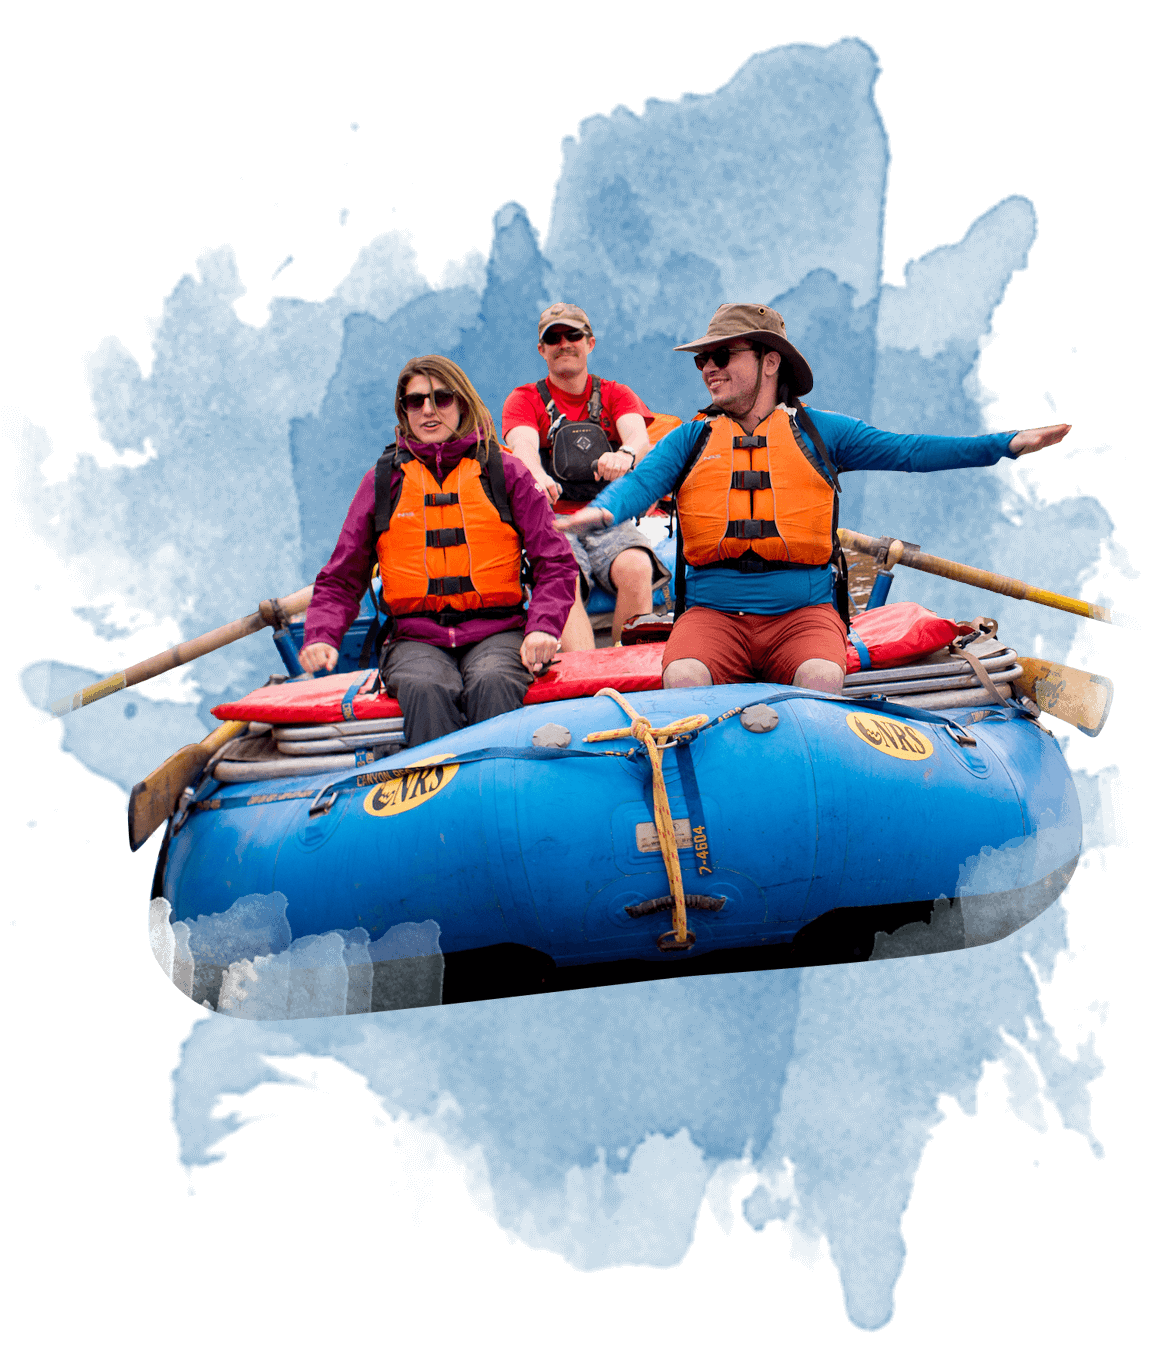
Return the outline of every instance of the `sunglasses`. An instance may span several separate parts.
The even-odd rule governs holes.
[[[712,351],[697,353],[694,357],[695,365],[700,372],[704,369],[708,361],[713,361],[717,368],[724,369],[728,366],[732,355],[743,352],[753,352],[753,346],[729,347],[723,346]]]
[[[572,343],[576,343],[586,338],[585,332],[577,329],[570,328],[566,329],[551,329],[544,333],[541,341],[544,345],[555,346],[566,340]]]
[[[438,410],[444,410],[453,406],[457,399],[456,395],[448,389],[436,389],[431,393],[410,393],[405,395],[403,399],[404,408],[409,412],[414,413],[421,411],[424,407],[426,401],[432,399]]]

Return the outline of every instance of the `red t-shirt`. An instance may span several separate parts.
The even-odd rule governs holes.
[[[517,387],[507,398],[502,409],[502,434],[505,441],[510,430],[520,426],[538,427],[539,447],[545,449],[550,420],[534,382]],[[603,410],[603,425],[614,431],[613,442],[617,444],[617,421],[621,416],[633,413],[641,415],[649,426],[655,416],[635,393],[624,385],[602,377],[600,387]],[[588,376],[584,392],[577,395],[562,391],[546,378],[547,387],[559,412],[572,421],[589,419],[588,404],[593,390],[593,376]],[[579,504],[559,499],[554,508],[560,513],[582,508]]]

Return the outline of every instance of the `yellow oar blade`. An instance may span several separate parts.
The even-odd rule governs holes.
[[[896,563],[1017,599],[1024,599],[1083,617],[1133,629],[1139,626],[1136,620],[1118,611],[1034,586],[1014,578],[938,557],[907,546],[895,539],[870,537],[842,527],[838,532],[841,547],[875,556],[881,561],[886,558],[888,569]]]
[[[51,716],[60,717],[121,690],[126,687],[126,677],[124,672],[119,672],[84,688],[67,698],[54,701],[50,706]]]
[[[1107,677],[1042,659],[1020,656],[1017,661],[1024,671],[1022,677],[1015,681],[1015,687],[1034,701],[1040,709],[1076,727],[1087,736],[1095,737],[1104,728],[1110,709],[1113,695],[1113,682]]]
[[[130,848],[134,852],[174,813],[184,789],[196,783],[212,755],[229,740],[245,731],[248,724],[242,721],[229,721],[220,725],[201,742],[183,747],[132,789],[128,810],[128,827]]]

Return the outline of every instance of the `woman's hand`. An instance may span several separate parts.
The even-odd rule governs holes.
[[[304,670],[311,674],[320,669],[331,671],[337,663],[339,655],[338,650],[329,644],[317,642],[303,649],[299,654],[299,659]]]
[[[1045,427],[1040,427],[1018,432],[1009,444],[1009,451],[1018,457],[1025,453],[1033,452],[1057,443],[1064,438],[1071,428],[1070,423]]]
[[[541,673],[546,669],[560,647],[560,640],[539,630],[526,635],[520,649],[520,654],[523,665],[534,675]]]
[[[567,516],[556,517],[555,526],[560,532],[581,533],[590,529],[606,527],[614,520],[609,510],[586,507]]]

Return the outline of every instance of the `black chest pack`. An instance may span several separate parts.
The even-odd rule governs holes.
[[[547,433],[544,463],[548,472],[561,485],[563,498],[584,503],[592,500],[604,486],[595,479],[594,472],[600,456],[618,447],[617,441],[612,442],[602,422],[603,410],[600,392],[600,379],[594,375],[587,409],[588,419],[575,421],[561,414],[544,380],[537,383],[537,390],[551,422]]]

